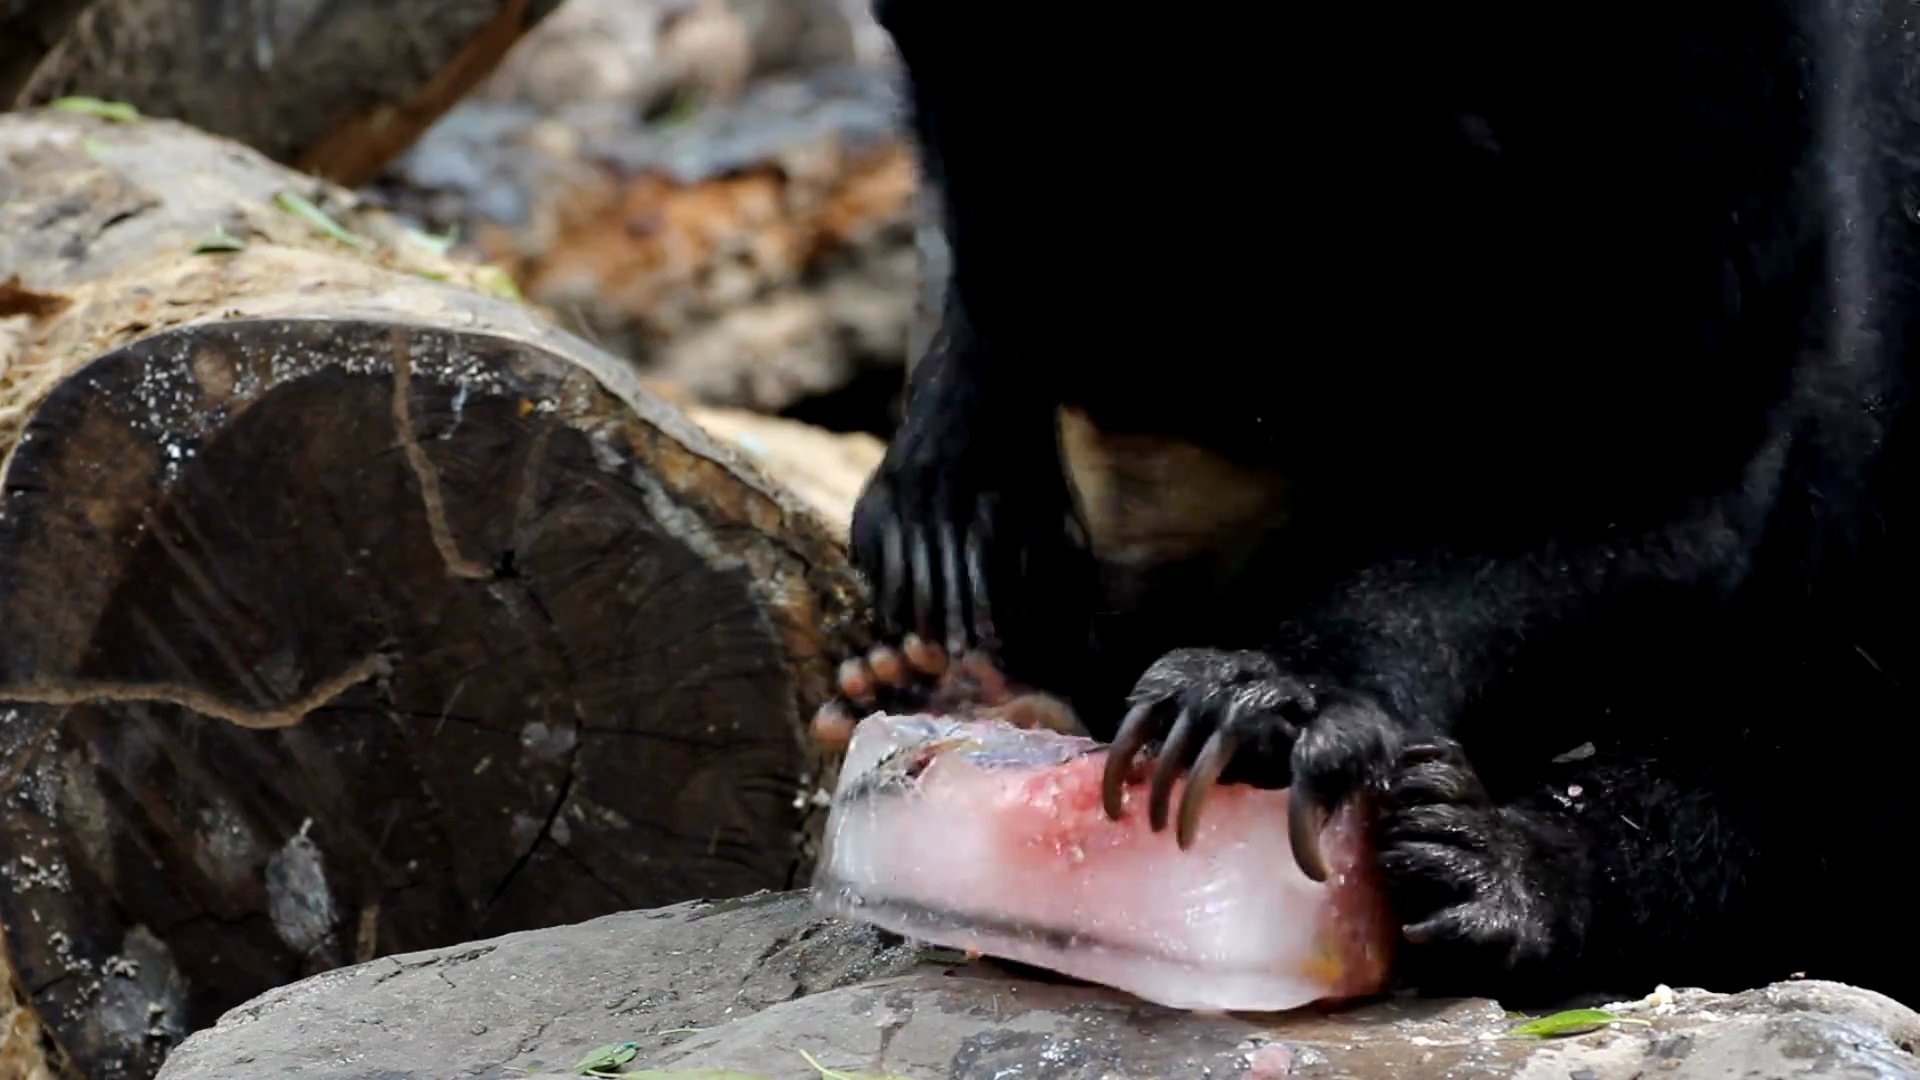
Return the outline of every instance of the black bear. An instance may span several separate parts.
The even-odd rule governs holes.
[[[1114,774],[1155,759],[1154,824],[1188,835],[1214,783],[1291,785],[1301,868],[1321,873],[1314,823],[1363,790],[1377,799],[1376,849],[1407,941],[1403,977],[1417,988],[1524,999],[1669,982],[1732,989],[1801,973],[1856,982],[1920,1003],[1912,952],[1896,945],[1909,905],[1884,868],[1901,854],[1920,723],[1912,355],[1920,294],[1920,10],[1906,0],[1779,0],[1569,9],[1543,4],[1311,5],[1258,30],[1248,12],[945,0],[877,0],[877,15],[899,49],[926,174],[942,203],[952,267],[942,331],[912,372],[906,417],[854,512],[853,552],[893,633],[992,655],[1009,677],[1066,696],[1093,734],[1114,740]],[[1180,767],[1194,771],[1181,805],[1169,806],[1167,782]]]

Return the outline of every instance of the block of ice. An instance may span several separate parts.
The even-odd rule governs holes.
[[[1287,834],[1287,793],[1234,785],[1212,791],[1191,849],[1180,851],[1171,829],[1155,834],[1146,821],[1147,781],[1130,782],[1121,820],[1107,818],[1100,795],[1106,747],[1092,740],[990,720],[876,715],[857,726],[836,788],[813,886],[816,903],[834,914],[871,923],[918,940],[1032,964],[1176,1008],[1213,1010],[1275,1010],[1373,993],[1383,983],[1393,930],[1366,855],[1362,825],[1352,808],[1334,815],[1322,839],[1332,874],[1324,884],[1311,881],[1295,865]]]

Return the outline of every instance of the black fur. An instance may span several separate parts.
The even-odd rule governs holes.
[[[1292,8],[1270,29],[1209,9],[1139,14],[991,0],[878,0],[911,77],[916,130],[944,204],[954,270],[943,337],[914,371],[907,420],[854,514],[854,551],[895,628],[990,644],[1017,678],[1071,694],[1096,734],[1111,735],[1131,700],[1161,734],[1185,711],[1187,759],[1223,729],[1240,737],[1226,780],[1299,785],[1330,802],[1370,786],[1381,798],[1380,857],[1411,938],[1404,974],[1419,987],[1527,998],[1596,989],[1641,993],[1657,981],[1729,989],[1799,973],[1860,982],[1920,1004],[1901,891],[1919,687],[1912,380],[1920,197],[1920,25],[1908,0],[1753,0],[1579,9],[1517,3]],[[1074,513],[1054,434],[1056,409],[1070,404],[1107,429],[1187,439],[1289,476],[1289,526],[1212,595],[1110,604]]]

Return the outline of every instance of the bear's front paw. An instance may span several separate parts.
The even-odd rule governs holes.
[[[1299,866],[1314,880],[1325,880],[1328,872],[1318,837],[1332,810],[1370,783],[1384,782],[1404,737],[1402,726],[1370,696],[1296,675],[1271,656],[1262,652],[1183,649],[1166,654],[1146,671],[1129,697],[1133,706],[1119,729],[1109,755],[1103,793],[1107,814],[1117,819],[1122,813],[1122,792],[1135,758],[1150,743],[1157,743],[1149,803],[1149,822],[1156,832],[1166,827],[1173,780],[1183,768],[1188,771],[1175,834],[1182,849],[1190,846],[1208,793],[1216,783],[1240,781],[1271,788],[1290,787],[1290,837]]]

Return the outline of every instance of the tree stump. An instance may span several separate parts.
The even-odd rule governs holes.
[[[860,595],[831,530],[797,499],[640,385],[632,372],[387,220],[254,152],[168,121],[123,123],[39,110],[0,117],[0,626],[0,912],[18,983],[87,1077],[148,1077],[175,1041],[263,990],[347,962],[698,897],[726,896],[803,882],[833,761],[815,757],[804,723],[829,692],[835,658],[871,640]],[[60,1075],[55,1066],[0,1059],[0,1077]],[[332,216],[301,216],[291,191]]]
[[[560,0],[122,0],[36,0],[10,16],[0,4],[0,107],[39,105],[69,94],[111,99],[239,140],[279,160],[347,185],[363,184],[493,69],[514,43],[559,4]]]

